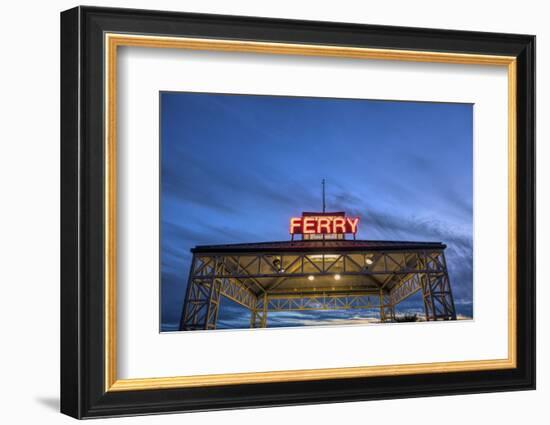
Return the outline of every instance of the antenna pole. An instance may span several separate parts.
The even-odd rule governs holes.
[[[322,203],[323,209],[323,213],[327,212],[326,211],[325,193],[325,179],[322,179],[322,197],[323,205]]]

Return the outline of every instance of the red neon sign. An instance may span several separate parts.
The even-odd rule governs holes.
[[[358,229],[359,217],[331,216],[322,216],[306,215],[308,216],[296,217],[290,218],[290,229],[290,235],[299,234],[356,234]]]

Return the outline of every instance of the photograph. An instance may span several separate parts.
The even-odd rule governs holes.
[[[501,408],[501,417],[518,423],[513,406],[533,406],[547,395],[536,389],[536,219],[536,32],[546,32],[541,12],[530,27],[518,8],[500,11],[496,23],[493,7],[472,15],[470,7],[430,17],[405,5],[378,16],[372,7],[346,8],[338,3],[328,15],[294,2],[277,14],[234,6],[172,10],[66,5],[50,31],[53,49],[34,49],[33,64],[60,55],[60,67],[43,67],[58,83],[38,85],[47,90],[60,86],[60,109],[46,107],[45,124],[59,126],[61,149],[53,149],[61,168],[43,154],[45,125],[29,125],[28,112],[9,141],[32,129],[38,152],[29,151],[28,143],[7,143],[23,149],[21,155],[6,155],[29,178],[29,190],[18,191],[17,214],[36,210],[46,192],[35,188],[46,174],[27,170],[53,169],[61,187],[52,198],[60,212],[60,261],[40,255],[34,272],[53,266],[60,272],[60,290],[34,297],[31,311],[58,310],[46,340],[60,342],[50,357],[24,366],[57,364],[32,373],[42,386],[54,381],[60,413],[79,419],[194,412],[219,419],[220,410],[292,407],[325,417],[330,402],[352,410],[352,402],[370,401],[368,417],[387,421],[389,404],[398,406],[398,399],[415,400],[411,408],[391,410],[393,422],[426,421],[426,402],[433,417],[449,418],[448,412],[473,413],[454,417],[460,423],[474,420],[480,405]],[[53,228],[39,214],[34,222],[47,232]],[[28,402],[22,397],[16,413],[27,412]],[[29,267],[27,254],[14,281]],[[20,317],[21,303],[13,303],[13,318]],[[182,422],[183,417],[167,415],[159,420]],[[50,105],[54,94],[34,97]],[[22,106],[21,84],[12,84]],[[19,240],[26,227],[12,225]],[[34,69],[30,59],[16,69]],[[19,71],[26,85],[37,82]],[[420,398],[438,396],[437,404]],[[503,395],[518,402],[502,404]]]
[[[418,323],[475,319],[473,293],[473,124],[474,104],[418,101],[162,91],[160,95],[160,332],[294,327]]]

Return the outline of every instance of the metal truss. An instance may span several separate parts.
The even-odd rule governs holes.
[[[251,315],[250,328],[265,328],[267,325],[267,314],[268,304],[267,295],[264,291],[264,294],[257,299],[253,309],[251,309]]]
[[[326,293],[318,295],[270,296],[267,300],[267,310],[270,312],[293,311],[339,310],[362,309],[368,309],[379,308],[378,297],[377,293],[355,294],[335,294]]]
[[[414,264],[421,263],[422,254],[417,252],[393,252],[372,254],[364,253],[320,254],[253,254],[231,255],[197,255],[194,260],[197,264],[192,272],[192,277],[210,277],[244,279],[251,279],[293,277],[301,277],[318,274],[343,273],[350,275],[367,275],[402,274],[432,271],[431,267],[440,262],[437,258],[442,254],[425,254],[430,260],[425,261],[426,269],[420,269]],[[365,265],[365,256],[373,255],[373,264]],[[281,264],[277,268],[275,264]]]
[[[380,319],[382,322],[391,321],[395,320],[395,305],[392,301],[391,293],[384,292],[381,290],[379,295],[380,303],[379,301]]]
[[[422,291],[426,320],[455,320],[456,314],[445,258],[443,251],[410,250],[412,251],[388,252],[295,253],[273,254],[256,253],[236,254],[194,254],[180,326],[180,330],[215,329],[222,296],[231,300],[251,311],[250,328],[267,327],[268,312],[367,309],[379,309],[381,321],[395,321],[395,306],[417,292]],[[343,281],[347,277],[362,281],[360,286],[308,288],[298,285],[289,289],[288,285],[301,278],[334,276],[336,273]]]
[[[219,310],[220,298],[220,285],[218,280],[209,279],[199,282],[194,280],[189,288],[187,295],[187,301],[185,307],[185,315],[186,330],[209,329],[215,329]]]

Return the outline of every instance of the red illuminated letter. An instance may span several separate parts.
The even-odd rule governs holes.
[[[301,225],[301,218],[291,218],[290,223],[290,234],[292,234],[299,233],[299,232]]]
[[[354,218],[347,218],[347,223],[349,224],[350,228],[350,233],[351,233],[355,234],[357,231],[357,226],[359,219],[358,217]]]
[[[340,217],[336,217],[333,221],[333,233],[346,233],[346,223],[344,218]]]
[[[324,217],[320,217],[317,221],[317,228],[316,232],[320,234],[320,233],[324,233],[328,234],[331,233],[330,227],[331,221],[329,218]]]
[[[315,219],[311,217],[304,217],[303,220],[303,228],[302,230],[304,234],[311,234],[315,233]]]

